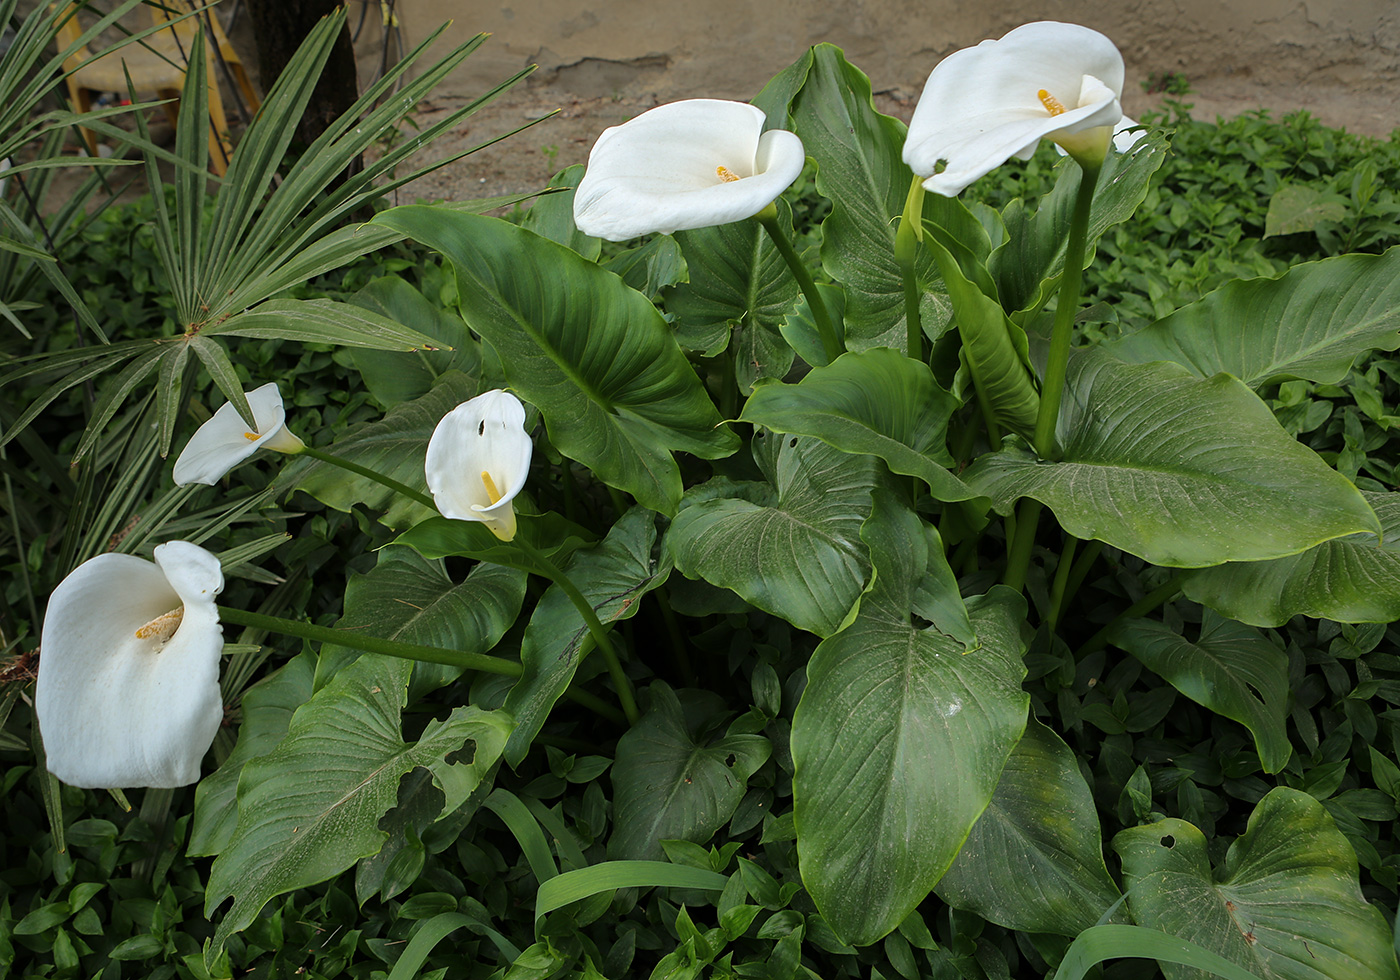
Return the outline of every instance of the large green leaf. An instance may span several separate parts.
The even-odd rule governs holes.
[[[972,911],[1001,926],[1020,931],[1075,936],[1096,924],[1121,895],[1104,865],[1101,831],[1093,796],[1079,768],[1073,751],[1052,731],[1030,717],[1024,734],[1009,757],[991,801],[936,889],[940,898],[956,908]]]
[[[870,550],[876,574],[848,628],[820,644],[808,666],[808,684],[793,720],[794,812],[803,882],[826,920],[845,942],[868,945],[895,928],[938,882],[991,799],[1008,756],[1024,730],[1028,697],[1020,690],[1024,671],[1020,630],[1026,607],[1020,596],[1001,586],[967,604],[980,646],[970,650],[942,630],[945,609],[963,606],[936,532],[887,493],[880,493],[861,534]]]
[[[553,706],[572,682],[584,652],[588,629],[581,615],[559,585],[551,585],[534,609],[521,644],[522,675],[508,693],[504,706],[518,721],[505,750],[505,758],[513,767],[521,763]],[[664,583],[672,568],[668,555],[659,560],[651,557],[657,536],[654,512],[634,506],[612,528],[605,539],[593,548],[573,552],[563,570],[577,586],[604,626],[635,616],[643,596]]]
[[[527,573],[493,563],[478,563],[460,583],[452,581],[439,561],[430,561],[409,547],[391,546],[379,551],[377,565],[368,573],[352,577],[346,585],[344,612],[336,627],[368,636],[424,646],[483,655],[493,649],[517,618],[524,599]],[[458,678],[464,669],[447,665],[416,663],[409,691],[411,701]]]
[[[777,431],[812,436],[848,453],[876,455],[885,461],[893,472],[918,477],[928,484],[936,499],[947,501],[969,499],[976,495],[946,469],[954,463],[946,447],[947,423],[959,403],[939,386],[928,366],[889,348],[873,348],[867,351],[846,353],[829,366],[814,368],[799,384],[791,385],[771,382],[757,385],[739,418]]]
[[[1171,363],[1124,364],[1099,351],[1084,351],[1071,358],[1058,432],[1063,458],[1054,462],[1041,460],[1025,448],[1014,447],[980,457],[962,476],[969,487],[992,498],[999,513],[1009,513],[1018,497],[1030,496],[1048,505],[1066,531],[1082,539],[1098,539],[1162,566],[1199,567],[1237,560],[1252,561],[1298,553],[1330,539],[1380,528],[1377,518],[1355,487],[1282,429],[1267,406],[1237,380],[1226,375],[1200,380]]]
[[[439,251],[451,261],[458,275],[464,320],[496,349],[510,384],[543,413],[552,444],[564,454],[592,468],[602,481],[632,494],[639,503],[666,514],[674,513],[682,493],[681,475],[671,452],[684,451],[706,458],[724,457],[737,449],[738,439],[725,426],[657,309],[644,296],[569,249],[503,221],[420,205],[384,211],[374,221],[400,230]]]
[[[758,219],[748,220],[675,233],[689,271],[689,282],[678,285],[666,301],[667,312],[675,314],[674,328],[687,347],[716,347],[714,343],[702,345],[686,343],[685,337],[707,338],[724,337],[734,327],[735,335],[729,347],[740,389],[748,393],[757,377],[783,377],[791,366],[793,353],[778,331],[784,319],[793,312],[801,292],[795,278]],[[791,210],[781,198],[776,202],[780,225],[791,229]]]
[[[865,585],[870,570],[859,529],[869,512],[872,489],[881,481],[877,462],[869,456],[851,456],[811,438],[771,434],[760,439],[761,448],[756,452],[769,483],[736,484],[721,478],[691,491],[665,538],[681,573],[733,591],[751,603],[821,637],[836,632]]]
[[[1393,350],[1400,346],[1400,246],[1379,255],[1344,255],[1298,265],[1276,279],[1260,278],[1233,282],[1139,331],[1105,346],[1124,361],[1173,360],[1202,378],[1224,371],[1255,387],[1291,377],[1332,384],[1341,382],[1357,355],[1373,349]]]
[[[1030,366],[1029,347],[1025,331],[1008,317],[1000,304],[967,276],[944,235],[926,235],[924,251],[936,258],[954,311],[961,347],[962,359],[971,375],[980,399],[984,400],[997,419],[1015,431],[1028,436],[1034,432],[1040,401]]]
[[[1361,492],[1380,520],[1382,537],[1367,533],[1333,539],[1296,555],[1267,561],[1230,563],[1200,570],[1184,581],[1183,591],[1190,598],[1242,622],[1265,627],[1280,626],[1296,614],[1342,622],[1390,623],[1400,619],[1400,493]]]
[[[673,839],[703,844],[731,817],[745,794],[748,779],[769,758],[772,746],[763,736],[739,734],[716,738],[703,727],[724,711],[719,699],[709,692],[684,691],[685,705],[669,687],[658,680],[650,688],[651,705],[641,720],[620,738],[611,775],[614,788],[614,831],[608,845],[609,859],[659,859],[664,854],[659,841]]]
[[[247,927],[271,897],[323,881],[379,850],[387,835],[377,827],[380,819],[396,801],[400,777],[419,765],[430,770],[446,799],[444,812],[452,812],[486,778],[499,758],[512,724],[506,714],[469,707],[456,708],[445,720],[430,722],[417,743],[405,743],[400,732],[400,711],[404,704],[412,662],[366,654],[338,673],[332,681],[295,712],[285,739],[273,752],[247,763],[239,780],[237,829],[211,869],[205,905],[209,916],[230,896],[234,903],[220,921],[206,959],[214,958],[232,934]],[[450,762],[469,740],[474,743],[470,762]]]
[[[578,547],[592,542],[594,536],[590,532],[553,511],[536,517],[521,515],[515,540],[503,542],[482,522],[435,517],[419,523],[399,536],[396,541],[412,548],[429,559],[458,556],[505,565],[532,573],[547,574],[532,555],[514,542],[522,539],[557,565]]]
[[[1211,872],[1205,837],[1192,825],[1177,818],[1123,831],[1112,842],[1121,857],[1130,910],[1138,923],[1196,943],[1266,980],[1390,980],[1400,977],[1390,930],[1380,912],[1366,901],[1359,886],[1356,854],[1321,804],[1302,792],[1280,787],[1269,792],[1251,814],[1246,833],[1231,846],[1222,869]],[[1163,964],[1168,980],[1195,980],[1209,975],[1199,971]]]
[[[1187,697],[1213,711],[1242,724],[1252,732],[1264,771],[1278,773],[1287,762],[1292,751],[1285,728],[1288,704],[1288,657],[1259,631],[1207,611],[1198,637],[1194,643],[1160,622],[1142,619],[1123,622],[1110,631],[1109,641],[1130,653]]]
[[[903,279],[893,251],[897,217],[902,213],[912,175],[900,156],[905,134],[904,124],[875,110],[868,77],[846,62],[839,48],[826,43],[814,46],[808,75],[791,108],[796,132],[817,166],[816,187],[832,204],[832,211],[822,224],[822,266],[843,287],[846,296],[845,317],[846,346],[853,351],[874,346],[903,347],[906,337]],[[930,258],[919,256],[920,281],[936,279]]]
[[[576,188],[585,171],[584,164],[574,164],[555,174],[546,186],[551,189],[559,189],[556,193],[544,194],[537,198],[525,213],[520,226],[576,251],[586,259],[597,261],[601,252],[602,240],[579,232],[573,218],[573,206]]]
[[[427,494],[424,460],[427,444],[438,422],[455,407],[478,393],[478,381],[456,371],[443,375],[428,393],[392,408],[382,419],[359,426],[328,447],[328,451]],[[357,475],[332,464],[316,462],[302,472],[295,485],[331,507],[348,512],[357,502],[383,514],[380,519],[393,529],[404,528],[434,513],[419,503],[399,495],[379,483]]]
[[[1052,191],[1042,199],[1033,213],[1019,198],[1007,206],[1003,215],[1008,238],[991,254],[988,264],[1002,304],[1023,327],[1042,307],[1059,285],[1063,272],[1069,228],[1083,172],[1082,168],[1067,157],[1058,164],[1059,176]],[[1094,194],[1083,262],[1086,269],[1094,258],[1097,241],[1109,228],[1130,218],[1145,198],[1150,181],[1165,159],[1167,146],[1165,135],[1153,132],[1138,140],[1127,153],[1110,152],[1100,173]]]
[[[481,360],[478,346],[460,318],[436,305],[400,276],[384,276],[372,280],[351,297],[352,302],[402,324],[412,324],[437,342],[438,350],[406,352],[368,351],[362,348],[351,349],[355,365],[372,394],[382,403],[391,406],[425,395],[440,376],[454,369],[476,378],[480,374]]]
[[[315,654],[304,653],[294,658],[247,690],[241,698],[242,721],[236,746],[218,770],[201,780],[196,789],[194,814],[186,853],[192,856],[212,856],[222,851],[232,837],[237,821],[236,796],[239,778],[247,762],[273,751],[285,736],[294,712],[312,696],[316,662]]]

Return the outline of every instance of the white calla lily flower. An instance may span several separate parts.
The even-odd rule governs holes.
[[[1112,143],[1115,150],[1119,153],[1126,153],[1135,145],[1147,135],[1147,131],[1141,123],[1125,115],[1120,120],[1112,129]],[[1055,144],[1056,151],[1061,157],[1069,154],[1060,144]]]
[[[276,383],[269,383],[246,394],[257,428],[250,431],[232,403],[225,403],[197,430],[176,461],[173,472],[174,481],[179,487],[195,483],[212,485],[259,449],[268,449],[293,455],[302,451],[305,443],[286,428],[283,403]]]
[[[585,234],[617,242],[655,232],[668,233],[723,224],[750,218],[772,203],[799,176],[806,158],[800,138],[784,130],[762,131],[766,115],[752,104],[700,98],[658,106],[621,125],[605,130],[592,148],[585,175],[577,189],[574,202],[575,225]]]
[[[218,676],[223,640],[215,599],[224,585],[219,559],[190,542],[172,541],[154,549],[155,564],[130,554],[106,553],[84,562],[62,581],[50,598],[42,629],[35,706],[50,771],[66,784],[88,788],[172,788],[199,780],[200,764],[224,718]]]
[[[1115,126],[1123,119],[1120,100],[1125,76],[1122,56],[1112,41],[1097,31],[1077,25],[1046,21],[1023,25],[1000,38],[952,53],[932,70],[910,124],[902,158],[932,192],[953,196],[1012,157],[1029,160],[1042,137],[1051,139],[1082,162],[1101,161]]]
[[[438,423],[428,444],[425,463],[426,482],[440,513],[447,518],[483,522],[503,542],[515,538],[517,524],[512,502],[526,483],[533,449],[532,441],[524,429],[525,411],[521,402],[511,393],[496,388],[457,406]]]

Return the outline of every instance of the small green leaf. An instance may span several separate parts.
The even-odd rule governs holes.
[[[1265,221],[1264,238],[1301,232],[1315,231],[1321,223],[1342,221],[1347,216],[1347,203],[1345,198],[1317,187],[1306,185],[1286,185],[1276,190],[1270,199]]]
[[[14,935],[39,935],[63,923],[70,915],[70,906],[66,901],[44,905],[30,912],[14,926]]]
[[[746,791],[748,778],[768,759],[772,747],[767,739],[757,735],[734,735],[713,739],[704,736],[693,720],[710,717],[722,708],[717,698],[705,692],[687,692],[688,711],[670,688],[659,680],[650,687],[651,705],[643,718],[620,739],[611,776],[615,792],[614,817],[615,830],[609,841],[609,856],[614,859],[660,858],[662,839],[688,840],[702,845],[731,817]]]

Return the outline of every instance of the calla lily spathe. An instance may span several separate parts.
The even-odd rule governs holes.
[[[224,585],[218,558],[190,542],[172,541],[155,548],[155,563],[128,554],[104,553],[80,565],[61,582],[49,600],[42,629],[35,706],[50,771],[67,784],[89,788],[177,787],[198,781],[203,757],[224,718],[218,675],[223,640],[215,599]]]
[[[1029,159],[1042,138],[1050,138],[1078,159],[1101,160],[1113,130],[1123,117],[1120,101],[1124,78],[1122,55],[1105,35],[1082,26],[1048,21],[1023,25],[1000,38],[952,53],[937,65],[929,77],[909,127],[902,157],[929,190],[951,197],[1010,158]]]
[[[802,143],[795,134],[781,130],[762,131],[766,115],[752,104],[700,98],[658,106],[617,127],[606,129],[591,150],[586,173],[576,191],[574,205],[575,225],[586,234],[616,242],[655,232],[667,233],[724,224],[752,217],[773,202],[799,175],[806,159]]]
[[[285,427],[285,409],[276,383],[269,383],[246,394],[257,425],[251,432],[231,402],[225,403],[198,429],[175,462],[173,480],[179,487],[194,483],[213,485],[232,469],[261,448],[295,454],[304,449],[304,442]]]
[[[533,449],[532,441],[524,429],[525,411],[521,402],[511,393],[496,388],[457,406],[438,423],[430,440],[425,459],[426,482],[440,513],[447,518],[483,522],[500,540],[509,541],[515,537],[517,525],[512,502],[526,483]]]

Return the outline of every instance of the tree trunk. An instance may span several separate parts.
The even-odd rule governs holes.
[[[263,91],[269,90],[297,49],[317,22],[340,7],[340,0],[247,0],[258,53]],[[308,147],[334,120],[351,106],[358,96],[357,70],[348,24],[339,35],[297,130],[297,142]]]

